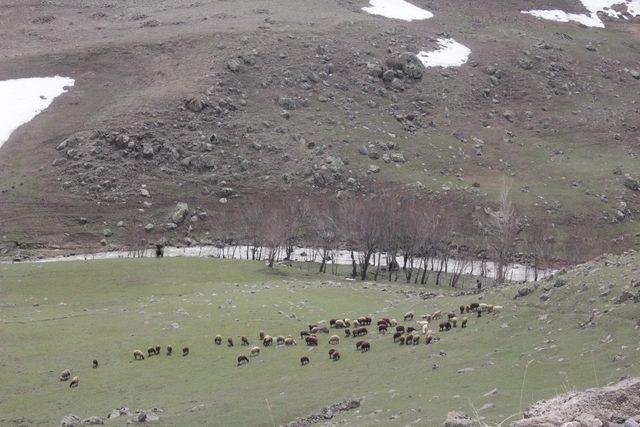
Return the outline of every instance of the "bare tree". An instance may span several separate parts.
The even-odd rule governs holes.
[[[496,278],[497,282],[504,281],[507,268],[509,263],[512,259],[514,243],[517,235],[520,230],[519,220],[511,200],[510,193],[510,185],[504,181],[500,196],[497,211],[487,210],[488,218],[485,224],[485,228],[488,239],[489,247],[491,249],[495,266]]]

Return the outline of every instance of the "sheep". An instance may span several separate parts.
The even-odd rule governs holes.
[[[341,359],[340,358],[341,356],[339,351],[335,351],[332,355],[331,357],[333,361],[337,361]]]
[[[476,302],[469,304],[469,311],[467,312],[474,311],[479,308],[480,304]]]
[[[318,345],[318,341],[317,337],[313,336],[309,336],[305,338],[305,341],[308,346],[316,346]]]
[[[495,305],[494,307],[493,305],[493,313],[496,314],[501,313],[499,312],[503,311],[504,307],[499,305]]]
[[[487,305],[487,309],[486,309],[488,313],[493,313],[494,307],[494,305]]]
[[[421,316],[421,319],[429,322],[432,320],[432,315],[430,314],[425,314]]]
[[[215,344],[217,345],[221,345],[222,341],[222,339],[221,335],[216,335],[214,339]]]
[[[428,345],[432,342],[433,338],[433,336],[428,335],[425,339],[425,344]]]
[[[318,327],[318,325],[316,324],[309,324],[308,327],[309,331],[311,331],[313,333],[312,331],[313,329]]]
[[[347,318],[346,319],[345,317],[344,322],[347,327],[351,327],[351,319]]]
[[[389,326],[393,326],[391,320],[392,319],[386,318],[382,318],[381,321],[383,321]]]
[[[322,333],[329,333],[329,328],[328,328],[325,326],[321,326],[317,328],[317,332]]]
[[[141,350],[136,350],[133,352],[134,358],[134,360],[143,360],[145,359],[144,354]]]
[[[187,356],[189,353],[189,347],[183,347],[182,352],[182,356]]]
[[[255,346],[251,348],[250,352],[250,356],[255,357],[253,356],[258,356],[260,353],[260,348],[256,346]]]
[[[271,346],[273,343],[273,337],[266,335],[263,340],[263,345],[266,347]]]
[[[334,327],[342,329],[347,327],[346,322],[345,324],[344,320],[336,320],[335,324],[334,322]]]
[[[301,331],[300,334],[300,338],[303,339],[305,337],[310,335],[311,334],[307,331]]]
[[[283,336],[278,336],[276,339],[276,345],[284,345],[285,341],[285,337]]]
[[[263,341],[266,335],[265,331],[261,331],[263,330],[259,331],[259,340],[262,341]]]
[[[484,312],[487,311],[488,305],[489,304],[484,303],[480,303],[478,308],[482,311]]]
[[[364,325],[366,326],[371,324],[372,320],[373,319],[369,316],[365,316],[358,318],[358,322],[362,325]]]
[[[242,336],[241,339],[241,344],[244,346],[248,346],[249,344],[248,338],[244,336]]]
[[[443,322],[445,321],[442,322],[441,321],[439,325],[440,331],[447,330],[447,331],[451,329],[451,323],[447,321],[448,322]]]
[[[310,361],[309,357],[305,356],[302,356],[300,360],[301,366],[303,366],[310,363]]]
[[[468,316],[467,318],[466,316],[462,318],[461,327],[462,328],[466,328],[468,320]]]
[[[360,323],[359,320],[355,319],[354,321],[353,319],[353,326],[356,327],[360,327]]]
[[[390,320],[390,324],[389,326],[395,327],[397,324],[398,323],[396,319],[392,319]]]
[[[457,326],[458,318],[454,316],[450,320],[452,327],[456,328]]]
[[[227,340],[227,346],[229,347],[233,347],[234,345],[233,339],[230,336]]]
[[[310,329],[311,334],[318,334],[320,331],[320,327],[316,326],[314,326],[314,327]]]
[[[426,334],[429,329],[429,324],[427,324],[422,326],[422,333],[423,335]]]
[[[460,314],[464,314],[465,310],[467,306],[464,304],[462,304],[459,306]]]
[[[412,312],[407,312],[404,316],[404,321],[409,321],[413,320],[414,316],[414,313]]]
[[[441,318],[442,317],[442,313],[441,311],[437,311],[432,314],[432,320],[436,320]]]
[[[400,332],[395,332],[393,335],[393,342],[395,343],[402,335],[402,333]]]
[[[159,356],[161,352],[161,346],[157,345],[155,347],[155,355],[158,355]]]
[[[345,332],[345,337],[350,337],[351,335],[351,330],[347,328],[344,332]]]
[[[483,311],[479,308],[476,309],[477,317],[480,318],[482,313],[482,312]]]
[[[92,363],[92,365],[93,369],[99,368],[98,367],[98,362],[95,358]]]
[[[388,326],[388,324],[384,319],[380,319],[382,320],[377,321],[376,325],[379,326]]]
[[[285,346],[293,346],[297,345],[296,340],[291,337],[289,337],[285,339]]]
[[[418,335],[414,335],[413,338],[413,345],[418,345],[420,341],[420,336]]]
[[[421,321],[417,321],[416,324],[421,327],[424,325],[428,325],[429,323],[429,321],[425,320],[419,320]]]
[[[331,345],[335,345],[339,344],[340,339],[339,336],[335,335],[332,335],[329,340],[329,344]]]
[[[329,323],[330,325],[330,327],[334,327],[337,320],[338,319],[330,319]]]
[[[367,328],[363,327],[359,327],[361,328],[357,328],[352,331],[353,336],[361,336],[369,334]]]
[[[71,373],[69,369],[64,369],[60,375],[59,380],[62,381],[66,381],[70,379]]]
[[[69,385],[70,388],[73,388],[78,387],[79,383],[79,378],[78,376],[74,376],[71,381]]]
[[[170,356],[172,353],[172,346],[167,346],[166,353],[167,356]]]
[[[367,341],[366,341],[362,343],[360,347],[360,350],[363,352],[369,351],[371,346],[370,347],[370,343]]]
[[[400,332],[404,333],[405,331],[405,327],[401,325],[397,326],[396,326],[395,330],[397,331],[395,332]]]
[[[411,345],[413,342],[413,335],[408,335],[407,337],[406,335],[405,345]]]
[[[361,340],[362,341],[358,341],[356,344],[356,350],[359,350],[360,349],[362,345],[365,341]]]
[[[331,359],[333,355],[337,350],[333,348],[331,348],[328,352],[329,358]]]
[[[455,317],[455,313],[453,312],[448,312],[447,314],[447,318],[450,319],[454,317]]]
[[[149,357],[153,356],[155,353],[155,347],[150,347],[147,349],[148,357]]]
[[[386,334],[387,330],[387,328],[386,324],[380,324],[382,325],[378,325],[378,330],[380,334]]]
[[[415,331],[415,328],[413,327],[407,327],[406,331],[407,333],[411,333]]]
[[[243,364],[247,364],[249,363],[249,359],[244,355],[243,356],[242,354],[237,357],[237,366],[241,366]]]
[[[404,345],[405,343],[405,337],[403,336],[401,337],[400,337],[398,341],[400,345]]]

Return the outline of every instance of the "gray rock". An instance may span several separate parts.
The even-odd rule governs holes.
[[[142,197],[149,198],[150,196],[150,192],[145,188],[141,188],[140,190],[140,194]]]
[[[369,151],[367,147],[363,145],[358,149],[359,153],[359,154],[364,155],[369,155]]]
[[[460,369],[456,372],[459,373],[468,373],[474,371],[474,368],[462,368],[464,369]]]
[[[149,232],[153,230],[155,227],[155,225],[151,223],[149,223],[144,227],[145,231]]]
[[[458,411],[452,411],[448,413],[447,418],[444,423],[444,427],[470,427],[475,425],[474,421],[469,418],[465,413]]]
[[[172,222],[179,225],[183,222],[188,214],[189,210],[188,204],[186,203],[180,202],[176,204],[176,209],[174,212],[171,216],[171,218]]]
[[[287,97],[279,97],[277,101],[278,105],[285,110],[294,110],[298,108],[298,104],[297,100]]]
[[[154,152],[153,145],[146,143],[144,144],[143,145],[143,152],[142,150],[143,157],[147,158],[148,159],[153,158]]]
[[[103,235],[106,237],[109,237],[113,235],[113,234],[112,230],[108,229],[104,229],[103,231]]]
[[[380,171],[380,167],[376,166],[378,165],[370,164],[367,171],[369,173],[379,173]]]
[[[192,98],[191,98],[185,102],[185,107],[190,111],[197,113],[201,112],[205,107],[205,104],[201,99],[194,97]]]
[[[391,161],[398,163],[402,163],[406,162],[405,158],[403,154],[404,153],[392,153],[390,156]]]
[[[83,422],[84,425],[100,425],[104,424],[104,422],[101,417],[97,416],[91,416],[93,417],[86,418]]]
[[[64,417],[63,417],[61,421],[60,422],[59,427],[81,427],[82,425],[82,420],[78,417],[75,415],[68,415]]]
[[[533,291],[534,290],[530,287],[524,286],[520,288],[519,288],[515,297],[513,298],[516,299],[522,297],[524,297],[532,293]]]
[[[236,59],[232,59],[227,62],[227,68],[231,71],[235,73],[240,71],[241,63]]]

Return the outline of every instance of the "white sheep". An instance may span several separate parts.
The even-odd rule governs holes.
[[[427,334],[427,333],[429,330],[429,325],[428,323],[424,325],[422,325],[422,333],[423,335]]]
[[[260,353],[260,348],[256,346],[255,346],[251,348],[250,352],[250,356],[258,356]]]
[[[339,343],[340,339],[339,336],[335,335],[332,335],[329,340],[329,344],[334,345],[340,344]]]

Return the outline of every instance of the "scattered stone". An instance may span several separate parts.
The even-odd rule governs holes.
[[[188,204],[186,203],[180,202],[176,204],[176,209],[174,212],[171,216],[171,218],[172,222],[178,225],[179,225],[184,221],[188,214],[189,210]]]
[[[82,425],[82,420],[78,417],[75,415],[68,415],[64,417],[63,417],[61,421],[60,422],[59,427],[81,427]]]
[[[452,411],[448,413],[448,414],[446,419],[444,423],[444,427],[471,427],[475,424],[473,420],[468,417],[465,413],[458,411]]]
[[[324,423],[342,412],[345,412],[356,409],[360,407],[360,399],[350,399],[324,408],[318,413],[302,418],[297,419],[287,424],[287,427],[306,427],[318,423]]]

